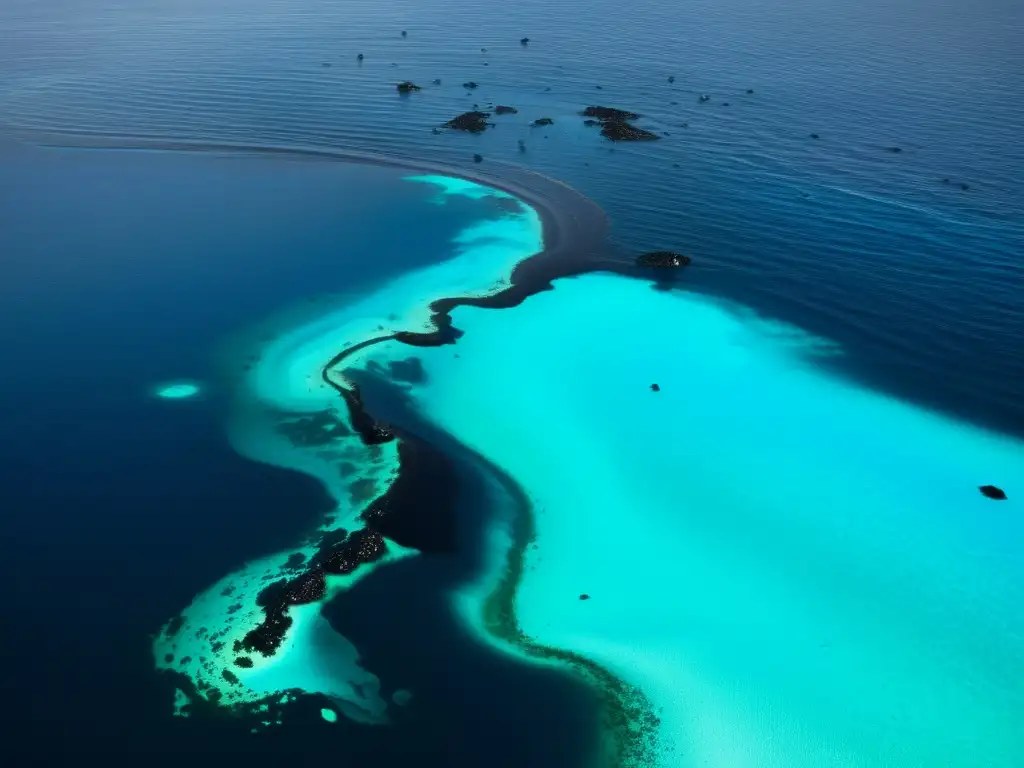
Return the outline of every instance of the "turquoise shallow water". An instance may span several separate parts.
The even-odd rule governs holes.
[[[746,310],[694,294],[657,292],[645,283],[601,274],[559,281],[554,291],[532,297],[514,310],[458,309],[454,323],[466,333],[455,348],[422,353],[428,381],[411,392],[421,413],[517,478],[535,506],[537,534],[517,596],[517,615],[524,633],[541,644],[574,650],[596,660],[644,691],[661,718],[658,766],[1018,766],[1024,758],[1024,617],[1018,609],[1024,594],[1023,523],[1018,493],[1004,503],[985,499],[977,486],[997,481],[1009,489],[1024,486],[1024,445],[864,388],[819,368],[819,359],[843,353],[834,345]],[[481,604],[470,591],[459,601],[470,620]]]

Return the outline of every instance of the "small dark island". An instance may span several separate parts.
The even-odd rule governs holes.
[[[979,487],[980,492],[987,498],[995,500],[1007,500],[1007,495],[1004,490],[993,485],[984,485]]]
[[[479,86],[475,81],[468,81],[470,82],[463,83],[463,87],[469,90],[475,89]]]
[[[584,117],[595,118],[600,121],[609,120],[628,121],[638,119],[642,115],[628,111],[615,108],[600,106],[588,106],[581,113]]]
[[[684,267],[691,263],[690,257],[678,253],[667,251],[657,251],[645,253],[636,258],[636,263],[638,266],[661,269],[670,268],[679,268]]]
[[[532,125],[537,127],[544,126],[552,125],[554,121],[549,117],[542,117],[533,121]]]
[[[601,135],[614,141],[643,141],[660,139],[658,135],[632,125],[629,121],[639,118],[639,114],[621,109],[599,106],[588,106],[581,114],[590,120],[585,121],[585,125],[591,125],[598,121],[602,126]]]
[[[497,105],[494,110],[495,114],[499,115],[510,114],[516,114],[519,112],[515,107],[503,105]]]
[[[490,113],[478,111],[471,111],[462,114],[445,123],[444,127],[456,130],[466,131],[472,133],[481,133],[491,124],[487,122],[486,118],[490,117]]]
[[[418,86],[410,81],[403,81],[396,86],[399,93],[406,94],[422,90],[420,86]]]
[[[635,126],[629,123],[620,121],[605,121],[602,126],[601,135],[613,141],[645,141],[656,140],[660,138],[658,135]]]

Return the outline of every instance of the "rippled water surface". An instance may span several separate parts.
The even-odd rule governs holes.
[[[593,699],[564,678],[494,657],[437,619],[438,586],[460,581],[461,566],[392,564],[335,603],[327,618],[374,614],[377,623],[345,628],[368,668],[418,680],[423,702],[455,685],[452,707],[435,707],[400,739],[343,722],[326,732],[318,713],[260,741],[240,740],[232,725],[184,729],[164,691],[152,692],[147,634],[230,569],[316,523],[326,501],[309,480],[264,473],[226,450],[216,398],[173,403],[173,421],[126,398],[150,385],[212,381],[200,361],[228,332],[314,293],[353,290],[356,284],[336,285],[332,248],[365,255],[359,288],[383,279],[373,240],[404,269],[432,262],[480,210],[464,200],[427,216],[423,195],[391,169],[337,176],[314,163],[289,163],[269,174],[271,159],[188,156],[177,165],[69,147],[295,148],[368,152],[503,175],[514,162],[566,183],[597,202],[611,218],[610,262],[626,262],[645,249],[674,249],[693,256],[685,287],[735,301],[836,343],[843,353],[816,362],[915,405],[1007,434],[1024,436],[1024,7],[1015,0],[865,0],[692,0],[472,2],[468,0],[137,0],[6,0],[0,7],[0,222],[0,288],[8,362],[0,405],[12,415],[1,431],[11,554],[2,563],[17,619],[6,656],[28,660],[11,679],[16,715],[1,749],[55,765],[68,755],[92,751],[171,764],[176,746],[203,765],[229,755],[267,766],[302,750],[318,762],[374,753],[388,766],[424,755],[429,765],[543,766],[582,758]],[[614,145],[583,124],[578,112],[592,103],[634,110],[660,141]],[[506,506],[498,471],[417,421],[416,429],[448,452],[463,486]],[[1005,523],[972,536],[1007,559],[1005,591],[977,589],[994,603],[1018,587],[1019,526]],[[435,130],[458,113],[499,104],[518,108],[480,136]],[[1010,672],[1022,668],[1016,623],[1006,621],[995,658]],[[224,519],[188,506],[202,488],[211,489]],[[403,405],[377,393],[381,406],[413,422]],[[1020,702],[1019,689],[993,675],[1007,701]],[[719,768],[749,764],[729,761],[728,738],[716,754]],[[408,78],[424,90],[401,97],[394,84]],[[410,254],[404,230],[430,232]],[[1013,728],[1000,728],[1005,752],[1013,754]],[[96,489],[116,475],[122,494]],[[401,217],[383,199],[400,196]],[[935,536],[953,550],[964,540]]]

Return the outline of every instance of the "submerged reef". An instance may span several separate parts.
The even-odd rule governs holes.
[[[408,182],[432,186],[438,205],[455,196],[488,201],[494,217],[464,230],[453,243],[451,259],[396,277],[373,293],[335,306],[306,303],[302,319],[292,315],[229,345],[235,404],[228,428],[232,446],[246,457],[307,473],[321,481],[337,505],[299,546],[250,562],[212,585],[163,626],[153,643],[154,665],[174,678],[196,712],[225,707],[255,717],[262,728],[280,722],[280,709],[301,694],[328,696],[332,711],[364,723],[386,722],[388,707],[376,676],[361,665],[358,651],[321,616],[322,607],[341,591],[351,589],[374,568],[417,553],[452,551],[455,537],[452,467],[444,456],[379,422],[364,406],[360,389],[344,372],[382,342],[399,339],[418,346],[451,343],[459,334],[446,319],[451,307],[462,301],[514,305],[544,282],[516,285],[522,266],[544,251],[542,224],[536,210],[508,192],[450,176],[407,176]],[[422,386],[430,381],[420,358],[402,356],[380,369],[401,387]],[[571,214],[575,198],[568,197],[567,220],[588,238],[601,235],[603,220],[593,207]],[[581,265],[556,243],[544,255],[565,254],[557,270],[573,271]]]
[[[196,382],[183,381],[160,384],[153,389],[154,396],[160,399],[169,400],[180,400],[194,398],[200,393],[200,387]]]

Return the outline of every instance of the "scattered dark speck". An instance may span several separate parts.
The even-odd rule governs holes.
[[[364,54],[360,53],[357,56],[357,60],[362,61],[364,58]]]
[[[598,85],[596,85],[595,88],[598,89],[603,89],[602,86]]]
[[[480,163],[484,160],[483,159],[482,155],[478,154],[474,154],[473,159],[474,163]]]
[[[746,89],[746,91],[747,94],[752,94],[754,93],[754,89],[750,88]]]
[[[401,33],[401,37],[406,38],[407,36],[407,31],[403,30]]]
[[[525,37],[520,40],[521,45],[526,46],[530,41],[529,37]]]
[[[673,76],[669,76],[668,78],[668,82],[670,83],[674,83],[675,81],[675,77]]]
[[[960,183],[960,188],[965,191],[970,189],[970,188],[969,184],[965,183]]]
[[[901,147],[896,146],[892,146],[887,148],[888,151],[892,153],[899,153],[903,151]]]
[[[810,133],[810,138],[816,140],[820,139],[820,135],[816,133],[812,133],[811,135]]]

